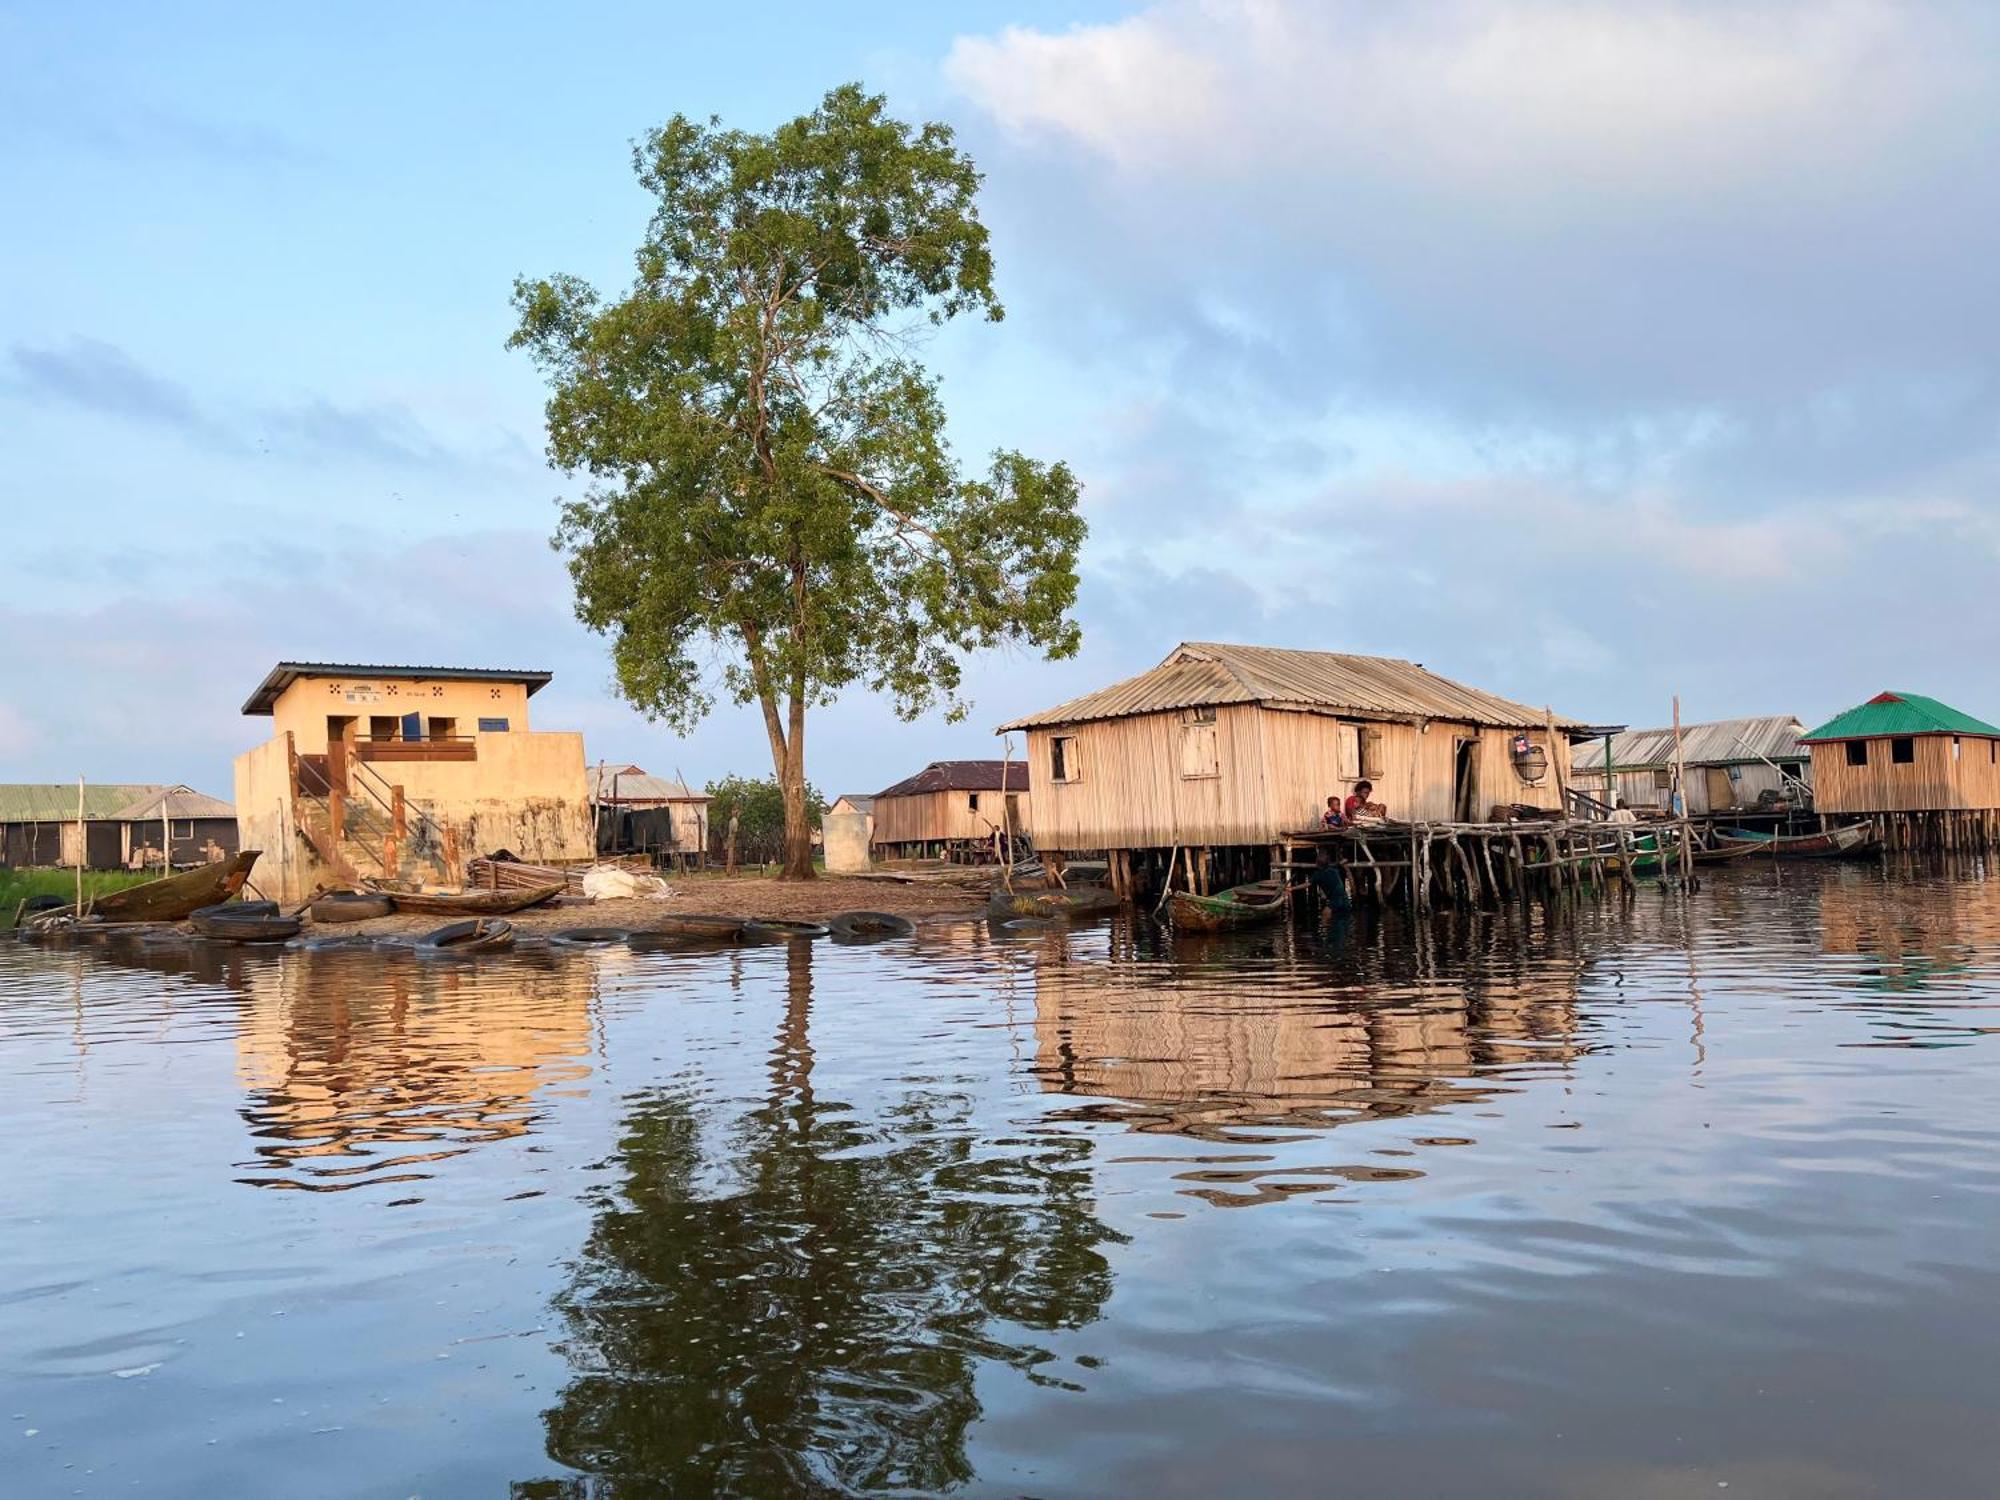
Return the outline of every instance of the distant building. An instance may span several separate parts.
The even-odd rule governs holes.
[[[1805,726],[1792,715],[1770,715],[1682,725],[1680,752],[1685,768],[1686,812],[1698,816],[1786,803],[1796,806],[1811,795],[1810,755],[1799,742]],[[1630,808],[1669,809],[1676,750],[1674,730],[1670,727],[1625,730],[1609,737],[1609,756],[1614,787],[1606,793],[1607,744],[1603,738],[1577,742],[1572,749],[1571,787],[1605,802],[1621,797]]]
[[[294,901],[318,886],[339,887],[368,879],[412,885],[460,885],[467,858],[504,849],[529,862],[556,863],[593,858],[594,842],[581,734],[530,731],[528,701],[552,676],[542,671],[280,662],[244,704],[243,713],[272,719],[272,738],[235,760],[236,809],[242,846],[265,851],[254,879],[265,894]]]
[[[182,785],[84,783],[81,861],[87,868],[107,870],[158,867],[163,836],[163,805],[176,868],[227,858],[237,852],[234,808]],[[73,866],[79,862],[78,789],[74,783],[0,785],[0,867]]]
[[[1010,829],[1017,835],[1027,826],[1030,780],[1027,765],[993,760],[935,761],[919,772],[874,795],[872,807],[871,853],[879,858],[906,858],[945,854],[952,845],[991,841],[996,832]]]
[[[1802,736],[1812,757],[1816,807],[1825,814],[1987,812],[2000,808],[2000,728],[1937,701],[1911,692],[1883,692]]]
[[[643,851],[700,858],[708,846],[710,798],[675,779],[653,776],[636,765],[599,766],[589,770],[591,796],[597,819],[597,845],[599,852]]]
[[[1002,727],[1027,731],[1033,793],[1028,825],[1036,848],[1061,852],[1242,847],[1268,850],[1284,833],[1316,826],[1328,796],[1346,797],[1364,779],[1395,820],[1483,822],[1497,806],[1561,809],[1572,722],[1448,679],[1408,661],[1319,651],[1184,642],[1151,671]]]
[[[828,872],[838,874],[855,873],[869,869],[873,824],[874,795],[843,794],[828,807],[821,820],[821,840]]]

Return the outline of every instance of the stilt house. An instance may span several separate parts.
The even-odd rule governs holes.
[[[1886,691],[1802,736],[1811,753],[1817,810],[1824,814],[1927,814],[2000,811],[2000,729],[1933,699],[1912,693]]]
[[[1810,755],[1799,742],[1805,726],[1792,715],[1768,715],[1681,726],[1680,753],[1685,769],[1685,810],[1697,816],[1789,803],[1795,806],[1810,794]],[[1676,748],[1673,728],[1624,730],[1605,739],[1580,740],[1573,749],[1571,787],[1606,803],[1621,798],[1630,808],[1669,810]],[[1611,791],[1606,791],[1607,758],[1611,767]]]
[[[997,831],[1022,832],[1028,817],[1030,775],[1024,763],[996,760],[938,761],[875,795],[872,808],[871,853],[878,858],[911,858],[946,854],[953,845],[990,842]]]
[[[1268,850],[1283,833],[1315,826],[1329,795],[1344,798],[1365,778],[1394,820],[1477,822],[1513,804],[1557,811],[1564,806],[1571,720],[1441,677],[1416,663],[1388,658],[1255,646],[1185,642],[1152,671],[1002,727],[1026,732],[1033,790],[1028,827],[1037,849],[1062,852],[1248,847]]]

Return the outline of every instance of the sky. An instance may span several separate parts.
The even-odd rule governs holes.
[[[595,5],[75,6],[0,3],[0,780],[182,781],[228,797],[231,758],[269,732],[239,708],[278,659],[548,668],[535,727],[583,731],[587,754],[695,781],[770,768],[755,712],[726,706],[681,740],[618,700],[605,643],[578,625],[550,532],[571,480],[545,466],[539,376],[507,340],[514,277],[566,272],[621,290],[648,213],[628,143],[677,112],[765,130],[858,79],[909,120],[946,120],[981,167],[1005,322],[952,324],[926,347],[967,463],[1002,445],[1072,464],[1085,488],[1081,655],[1059,664],[999,651],[971,663],[969,719],[907,723],[858,689],[811,723],[807,773],[828,794],[877,790],[935,758],[997,755],[993,725],[1148,668],[1189,638],[1385,654],[1595,723],[1650,724],[1781,711],[1815,723],[1887,687],[2000,717],[2000,6],[1829,0],[1163,0],[1154,4]]]

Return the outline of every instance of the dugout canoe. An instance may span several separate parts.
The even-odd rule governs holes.
[[[1175,890],[1168,899],[1172,923],[1177,929],[1196,932],[1228,931],[1267,924],[1281,917],[1284,911],[1284,889],[1276,881],[1261,881],[1230,888],[1209,897]]]
[[[565,883],[547,883],[522,889],[468,890],[456,893],[412,893],[385,891],[396,912],[464,917],[503,916],[547,902],[566,891]]]
[[[241,890],[261,852],[249,849],[228,860],[171,875],[116,891],[103,893],[87,904],[87,912],[108,923],[175,922],[187,919],[197,910],[227,901]]]

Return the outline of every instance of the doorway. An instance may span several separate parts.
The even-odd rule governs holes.
[[[1480,821],[1478,808],[1479,800],[1478,774],[1479,754],[1479,741],[1475,739],[1459,739],[1455,741],[1454,758],[1454,788],[1453,821],[1468,823]]]
[[[353,716],[329,715],[327,719],[327,766],[329,785],[344,792],[348,791],[348,762],[357,734],[358,719]]]
[[[1705,771],[1705,776],[1708,810],[1713,811],[1729,808],[1735,805],[1736,799],[1735,788],[1726,767],[1708,767]]]

